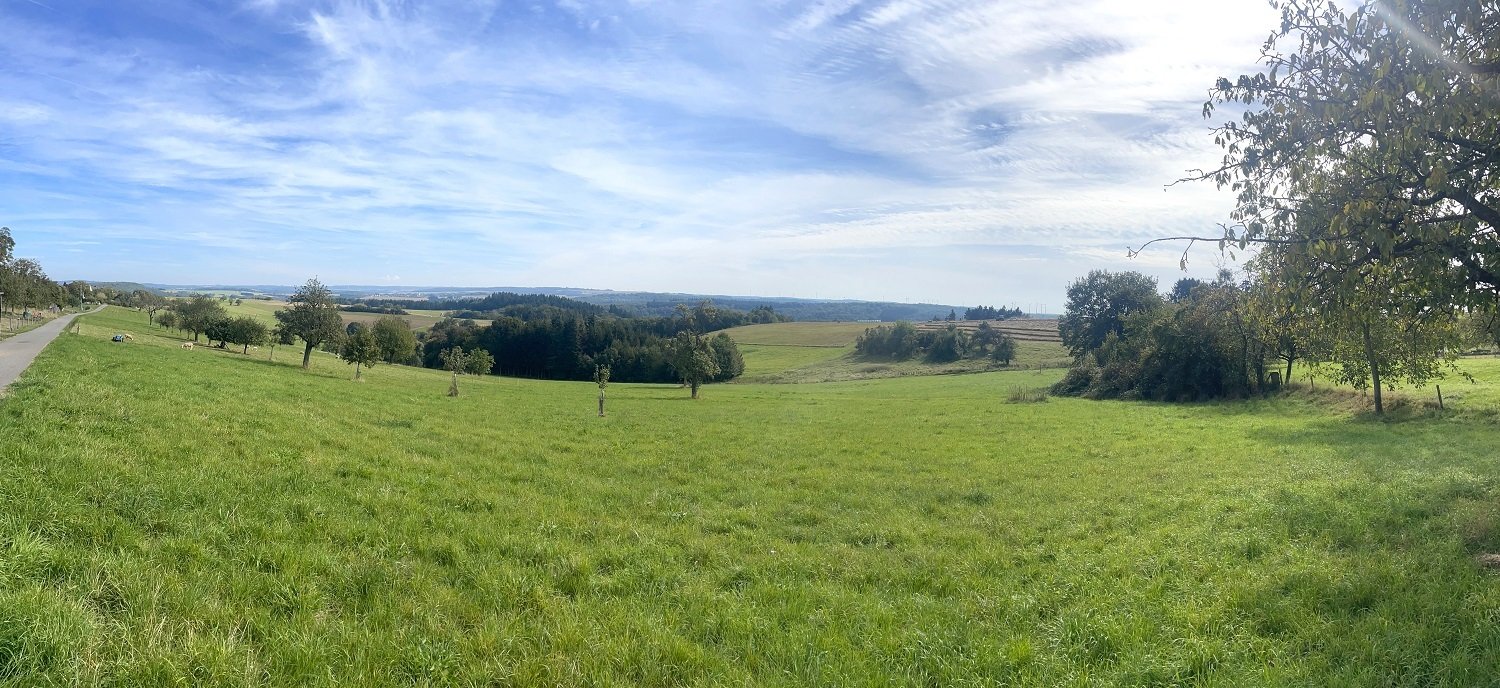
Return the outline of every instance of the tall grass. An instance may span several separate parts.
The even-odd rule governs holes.
[[[1058,373],[1040,371],[800,385],[712,385],[697,403],[673,385],[610,385],[610,416],[596,418],[592,384],[467,378],[462,397],[447,398],[444,373],[379,365],[357,386],[347,365],[320,354],[312,371],[222,351],[185,351],[134,313],[107,312],[54,344],[0,406],[0,685],[1485,685],[1500,675],[1500,583],[1472,557],[1500,549],[1500,434],[1481,414],[1423,417],[1400,423],[1369,422],[1299,397],[1181,406],[1054,399],[1045,404],[1007,404],[1008,389],[1044,387]],[[111,344],[106,333],[133,330],[137,343]],[[1500,365],[1472,363],[1481,380],[1494,379]]]

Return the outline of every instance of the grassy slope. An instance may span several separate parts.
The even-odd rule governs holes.
[[[594,418],[591,384],[465,378],[461,398],[445,398],[446,378],[436,372],[380,365],[355,385],[346,366],[322,355],[311,373],[222,352],[176,350],[174,340],[143,335],[130,346],[102,341],[120,321],[89,315],[80,336],[61,337],[0,406],[0,684],[200,684],[799,685],[1171,685],[1476,685],[1500,676],[1500,583],[1473,565],[1473,552],[1500,550],[1500,432],[1477,410],[1389,425],[1340,416],[1315,399],[1181,406],[1055,399],[1043,404],[1003,404],[1006,388],[1046,384],[1056,370],[789,386],[711,385],[696,404],[675,386],[611,385],[610,418]],[[1470,362],[1479,378],[1492,390],[1500,365]]]
[[[841,381],[922,375],[936,375],[1022,369],[1053,368],[1067,365],[1069,358],[1061,345],[1047,342],[1017,341],[1017,356],[1007,368],[986,360],[965,360],[947,364],[928,364],[919,360],[901,361],[869,361],[856,357],[853,343],[865,330],[879,324],[855,323],[794,322],[744,326],[726,330],[739,346],[746,362],[746,371],[740,382],[765,383],[793,383]]]

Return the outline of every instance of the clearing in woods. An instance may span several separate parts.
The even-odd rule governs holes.
[[[144,314],[109,308],[51,345],[0,405],[0,685],[693,685],[1476,685],[1500,676],[1500,583],[1474,556],[1500,549],[1500,432],[1495,431],[1499,361],[1465,361],[1480,384],[1454,383],[1445,414],[1409,402],[1404,422],[1378,422],[1346,410],[1358,399],[1337,391],[1234,403],[1178,405],[1069,399],[1007,404],[1008,390],[1048,385],[1061,371],[1026,371],[801,385],[709,385],[696,403],[674,385],[610,385],[608,417],[596,418],[593,384],[464,377],[462,397],[446,397],[447,373],[380,364],[355,385],[348,366],[320,352],[311,371],[220,350],[180,350],[172,333],[145,325]],[[122,328],[137,333],[133,344],[107,341]]]

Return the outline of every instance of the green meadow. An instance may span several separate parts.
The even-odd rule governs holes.
[[[175,334],[145,324],[145,315],[112,307],[54,342],[0,404],[0,686],[279,685],[637,686],[1490,685],[1500,676],[1500,578],[1477,565],[1476,554],[1500,551],[1500,447],[1496,359],[1465,361],[1477,384],[1454,381],[1443,413],[1412,399],[1399,422],[1373,421],[1345,391],[1324,389],[1247,402],[1183,405],[1055,399],[1010,404],[1012,390],[1043,388],[1062,373],[1043,369],[789,385],[746,383],[707,386],[698,402],[673,385],[610,385],[607,417],[596,417],[593,384],[465,377],[451,399],[446,373],[381,364],[353,383],[351,367],[323,353],[303,372],[291,351],[180,350]],[[797,362],[748,351],[749,377]],[[120,330],[136,333],[131,344],[107,341]]]
[[[746,360],[746,372],[736,382],[765,383],[795,383],[844,381],[911,376],[940,375],[1066,367],[1071,360],[1061,343],[1030,341],[1017,341],[1016,358],[1007,366],[986,359],[965,359],[949,363],[930,364],[917,359],[902,361],[867,360],[856,355],[855,340],[868,329],[881,323],[790,322],[742,326],[725,330],[735,341]]]

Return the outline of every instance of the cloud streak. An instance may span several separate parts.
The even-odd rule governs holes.
[[[203,282],[295,282],[314,272],[331,281],[370,282],[400,274],[406,283],[514,284],[978,302],[1059,302],[1062,285],[1093,264],[1176,276],[1156,262],[1126,263],[1122,248],[1161,234],[1209,231],[1230,205],[1227,196],[1205,187],[1161,189],[1185,169],[1214,159],[1197,108],[1215,76],[1245,71],[1275,17],[1258,1],[1158,7],[1151,3],[912,0],[727,4],[572,0],[554,4],[255,1],[215,15],[183,0],[181,5],[0,8],[14,38],[0,49],[0,203],[5,223],[60,276]],[[115,259],[125,247],[161,254],[160,265]],[[81,239],[100,242],[87,256],[71,252]]]

